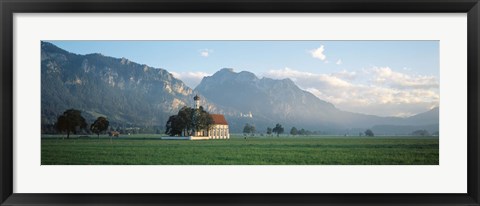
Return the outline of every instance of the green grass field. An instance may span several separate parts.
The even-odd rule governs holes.
[[[439,165],[439,142],[438,137],[335,137],[331,136],[303,137],[253,137],[246,140],[242,137],[233,135],[230,140],[202,140],[198,141],[178,140],[160,140],[160,135],[130,135],[111,140],[107,136],[84,138],[73,136],[69,139],[64,139],[60,136],[42,136],[41,149],[41,165]]]

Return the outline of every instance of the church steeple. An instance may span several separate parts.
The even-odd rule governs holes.
[[[194,99],[195,105],[195,109],[199,109],[200,105],[200,97],[197,95],[195,95]]]

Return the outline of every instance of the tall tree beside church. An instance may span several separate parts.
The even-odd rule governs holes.
[[[166,124],[166,134],[173,136],[182,135],[182,134],[187,135],[191,134],[194,130],[198,131],[203,130],[208,130],[211,126],[213,124],[213,120],[210,114],[201,107],[198,109],[194,109],[189,107],[183,106],[179,111],[177,115],[170,116]]]
[[[210,114],[206,111],[204,109],[201,105],[199,108],[200,109],[194,110],[196,116],[195,120],[194,125],[196,131],[205,130],[207,130],[208,131],[213,123],[213,119]]]
[[[98,117],[95,121],[90,127],[90,129],[93,133],[97,134],[98,139],[99,138],[99,134],[102,132],[107,130],[109,125],[109,122],[106,117]]]
[[[185,106],[181,108],[177,115],[179,119],[178,122],[174,122],[180,124],[180,126],[178,127],[182,128],[182,131],[184,135],[186,135],[190,134],[193,129],[194,125],[193,120],[192,121],[194,109],[186,106]]]
[[[166,131],[165,133],[171,136],[181,136],[183,131],[184,123],[180,122],[182,121],[179,117],[178,115],[173,115],[171,116],[170,116],[166,124]]]
[[[58,132],[66,132],[67,134],[67,139],[69,139],[70,132],[76,133],[77,129],[86,129],[87,125],[86,121],[85,120],[81,115],[81,111],[73,109],[68,109],[70,110],[66,110],[63,114],[59,116],[55,125]]]

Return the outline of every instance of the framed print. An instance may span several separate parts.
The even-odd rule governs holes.
[[[273,204],[286,205],[313,204],[337,205],[374,204],[396,205],[479,205],[478,81],[479,9],[478,1],[343,1],[202,1],[44,1],[1,1],[2,23],[0,60],[2,65],[1,184],[2,205],[71,204],[93,204],[218,205],[234,204],[255,205]]]

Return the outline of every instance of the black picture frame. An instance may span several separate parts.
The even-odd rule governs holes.
[[[0,111],[1,115],[0,140],[0,185],[1,205],[230,205],[386,205],[480,205],[479,179],[479,147],[479,101],[479,49],[480,45],[479,36],[480,5],[478,0],[335,0],[232,0],[228,1],[216,0],[88,0],[81,1],[77,0],[70,1],[63,0],[0,0],[1,22],[0,42],[1,50],[0,60],[1,70]],[[15,106],[13,98],[13,14],[18,13],[117,13],[143,13],[164,12],[169,13],[206,12],[223,13],[227,12],[244,13],[254,13],[258,12],[273,13],[314,13],[318,12],[355,13],[467,13],[468,37],[468,166],[468,189],[466,194],[25,194],[13,193],[13,120],[14,116],[12,111]]]

